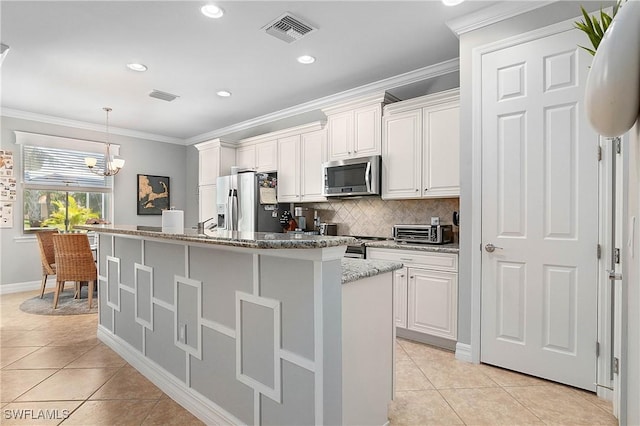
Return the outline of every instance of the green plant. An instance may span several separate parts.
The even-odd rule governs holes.
[[[68,212],[69,230],[72,229],[75,225],[84,224],[89,219],[99,218],[99,214],[93,212],[90,208],[80,207],[72,196],[69,195],[67,199],[68,207]],[[65,228],[65,222],[67,215],[65,204],[62,200],[56,200],[51,203],[56,207],[56,211],[52,212],[49,217],[41,223],[46,226],[52,226],[64,230]]]
[[[606,13],[601,9],[600,12],[600,19],[596,16],[590,16],[588,12],[581,5],[581,9],[584,19],[581,21],[577,21],[574,23],[576,28],[584,32],[589,38],[592,44],[593,49],[583,46],[578,46],[591,53],[589,54],[594,55],[605,33],[622,4],[624,0],[618,0],[613,7],[612,14],[610,15]]]

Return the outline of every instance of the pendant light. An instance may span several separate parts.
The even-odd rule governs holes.
[[[85,157],[85,165],[95,174],[103,176],[115,176],[121,169],[124,166],[125,160],[111,156],[109,137],[109,114],[113,109],[109,107],[104,107],[103,109],[106,114],[106,142],[105,165],[105,170],[100,170],[94,168],[97,163],[97,159],[94,157]]]

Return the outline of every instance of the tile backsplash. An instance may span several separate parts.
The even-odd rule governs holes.
[[[385,237],[392,237],[392,227],[396,224],[429,224],[431,216],[439,216],[442,224],[452,224],[452,213],[459,210],[459,198],[415,200],[383,200],[378,197],[365,197],[349,199],[337,199],[322,203],[308,203],[301,206],[317,209],[322,222],[336,223],[338,235],[378,236]],[[454,226],[454,237],[457,242],[457,227]]]

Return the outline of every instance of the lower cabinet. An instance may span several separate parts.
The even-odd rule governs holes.
[[[394,272],[394,314],[397,327],[410,330],[428,335],[451,340],[457,340],[457,305],[458,301],[457,292],[458,287],[457,254],[417,251],[401,249],[387,249],[367,248],[367,259],[394,261],[404,263],[404,267]]]

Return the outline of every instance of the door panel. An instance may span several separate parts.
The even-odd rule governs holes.
[[[597,323],[598,166],[597,155],[598,137],[589,126],[581,105],[590,58],[576,46],[583,41],[578,31],[572,30],[482,55],[482,146],[482,237],[483,243],[498,246],[493,250],[483,249],[482,284],[481,361],[590,390],[595,390]]]

